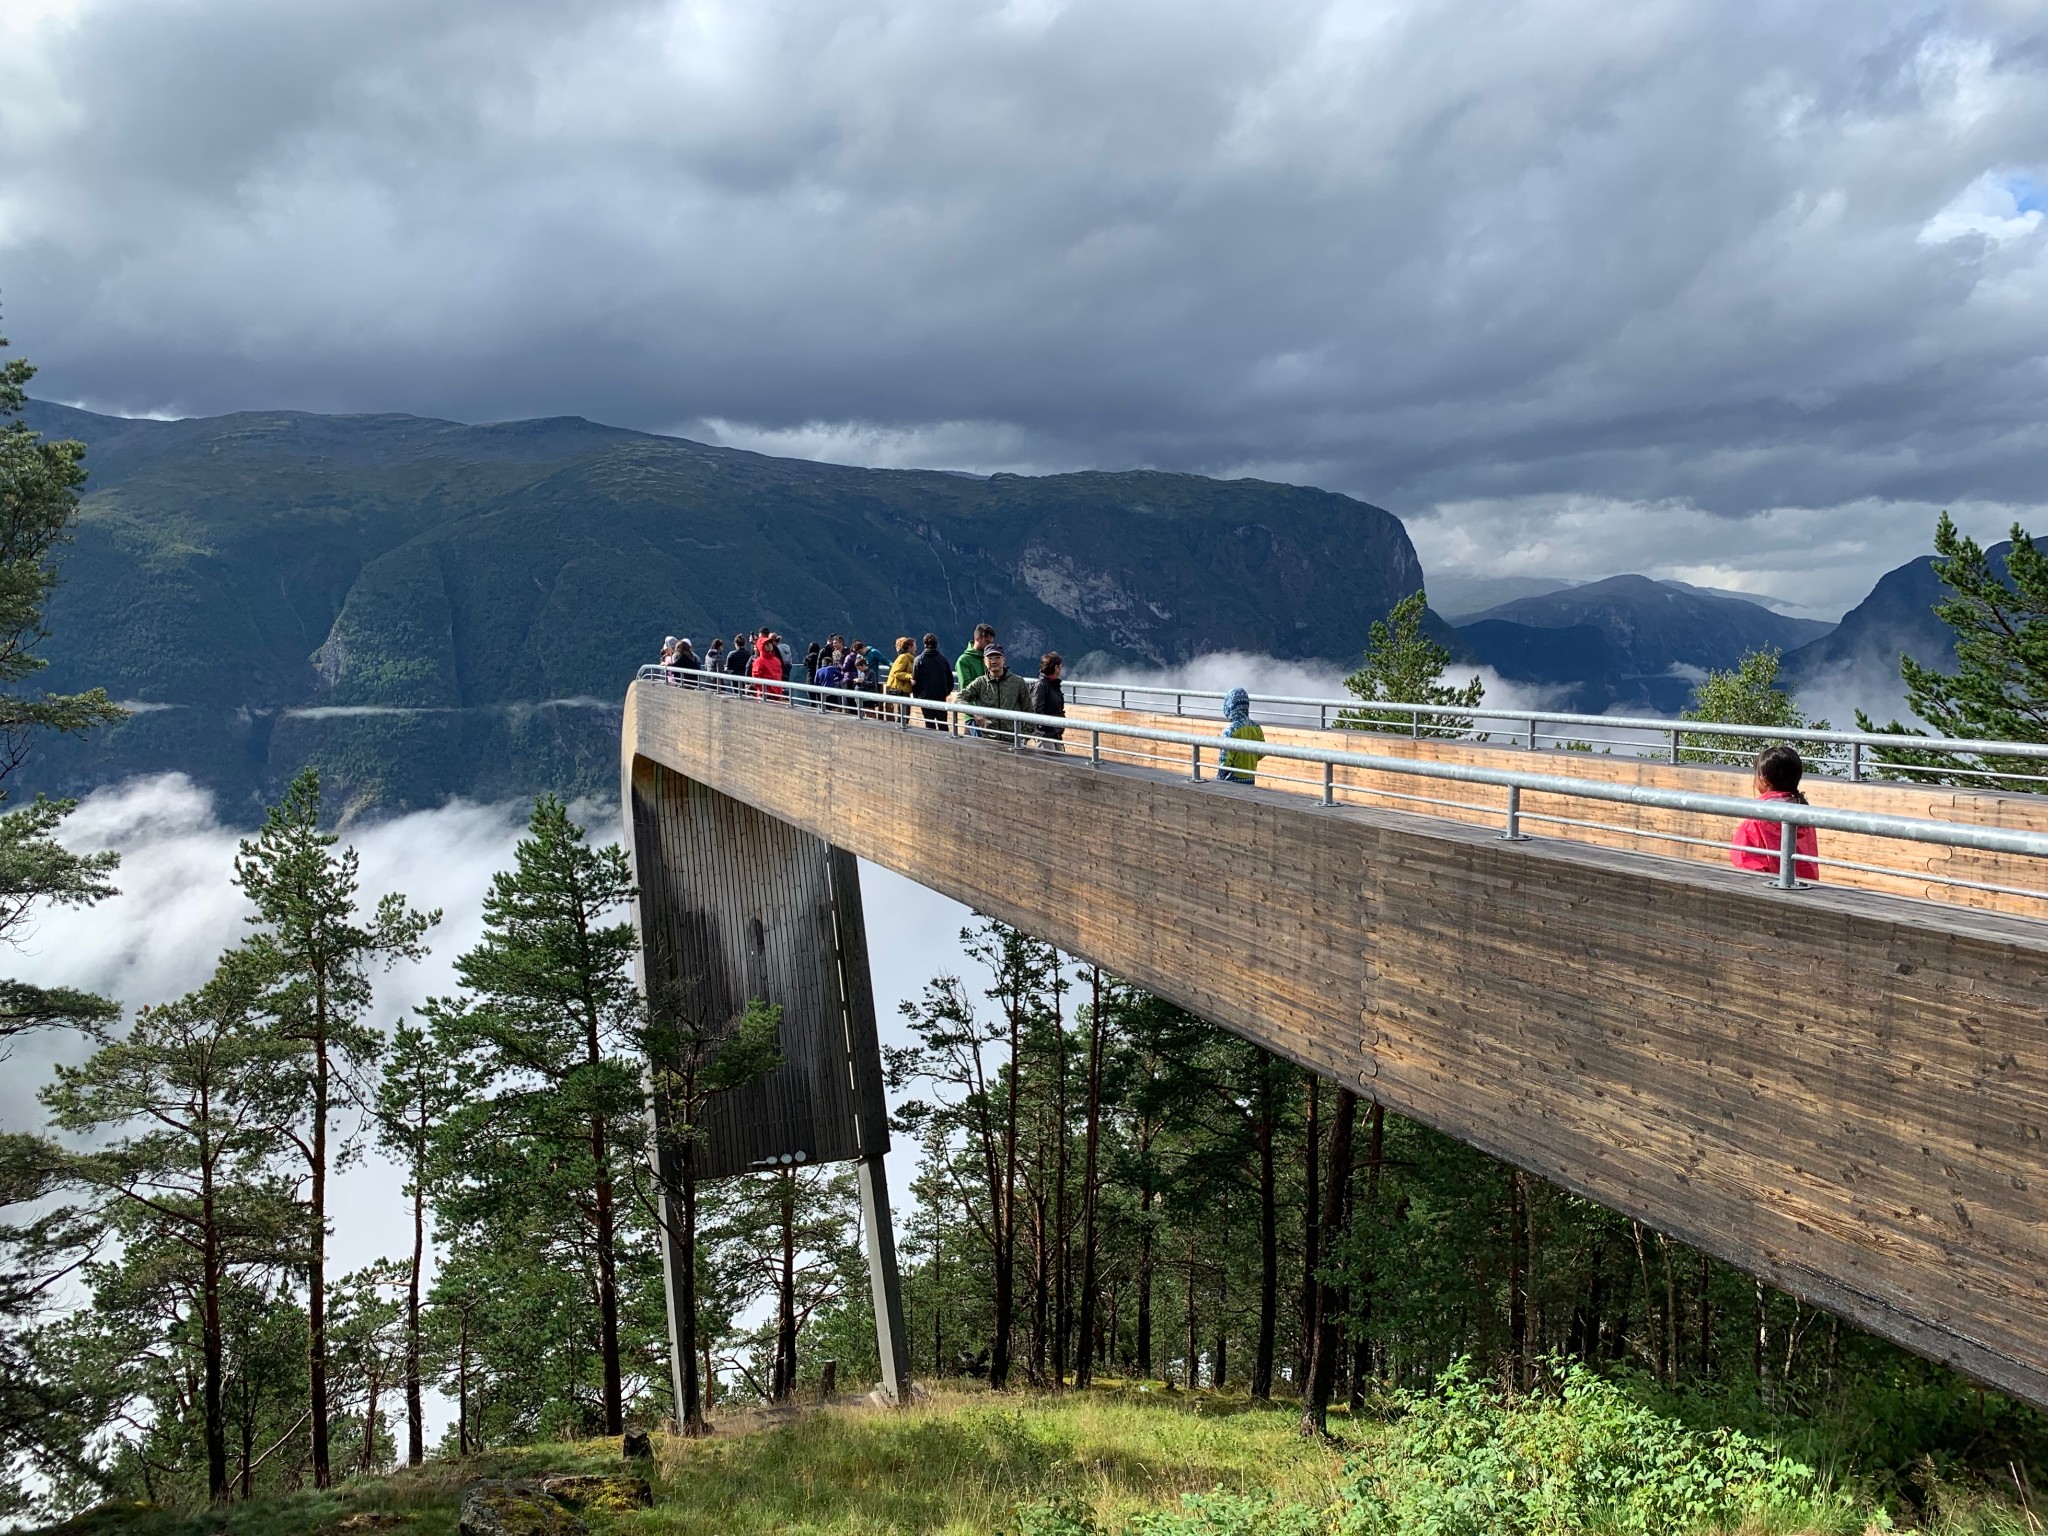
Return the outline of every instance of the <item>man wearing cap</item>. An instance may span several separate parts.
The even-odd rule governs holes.
[[[970,681],[957,695],[960,703],[1023,713],[1031,713],[1031,686],[1022,678],[1008,671],[1005,656],[1000,646],[990,643],[982,649],[981,658],[987,668],[985,674]],[[1008,721],[981,722],[970,717],[973,734],[1005,738],[1014,742],[1018,735],[1018,724]]]

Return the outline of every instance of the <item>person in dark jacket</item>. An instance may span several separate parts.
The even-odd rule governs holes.
[[[1047,652],[1041,658],[1040,674],[1032,690],[1031,712],[1038,715],[1056,718],[1065,718],[1065,704],[1062,680],[1063,659],[1058,652]],[[1063,752],[1064,726],[1042,724],[1037,728],[1046,751]]]
[[[971,681],[959,694],[959,702],[1021,713],[1031,713],[1031,686],[1022,678],[1008,671],[1004,653],[1000,647],[992,644],[983,649],[982,657],[987,669],[984,675]],[[969,726],[972,733],[1017,742],[1019,734],[1017,723],[1009,721],[975,722]]]
[[[689,639],[682,636],[675,647],[674,658],[670,664],[686,674],[676,680],[684,686],[693,687],[699,686],[693,674],[700,670],[702,665]]]
[[[927,632],[922,638],[922,648],[913,665],[913,697],[927,702],[923,708],[923,721],[926,729],[943,730],[948,729],[948,717],[945,711],[933,706],[946,700],[954,685],[955,678],[953,669],[940,651],[937,635]]]
[[[729,678],[740,679],[749,675],[753,658],[752,645],[745,633],[735,634],[726,658],[725,671]],[[738,682],[726,685],[735,691],[739,691]]]

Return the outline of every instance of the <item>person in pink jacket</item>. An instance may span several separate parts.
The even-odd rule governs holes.
[[[1808,803],[1799,786],[1803,776],[1803,762],[1796,748],[1780,743],[1760,752],[1754,762],[1756,795],[1763,800]],[[1780,872],[1782,824],[1771,820],[1749,819],[1739,825],[1730,854],[1731,863],[1737,868],[1776,875]],[[1810,882],[1819,880],[1817,837],[1815,828],[1802,826],[1795,830],[1794,878]]]
[[[749,665],[749,675],[763,683],[756,691],[757,696],[780,701],[785,695],[785,689],[768,685],[785,681],[785,670],[778,648],[779,637],[764,627],[759,634],[753,659]]]

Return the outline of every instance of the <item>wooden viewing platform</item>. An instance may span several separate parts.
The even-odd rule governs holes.
[[[709,792],[997,917],[1384,1104],[1755,1273],[1781,1288],[2040,1406],[2048,1400],[2048,922],[1832,884],[1786,892],[1720,864],[1548,836],[1511,844],[1490,824],[1343,804],[1328,809],[1296,791],[1189,781],[1187,773],[1004,749],[989,742],[641,681],[628,693],[623,744],[627,815],[645,899],[679,910],[710,899],[662,829]],[[784,918],[767,909],[726,914],[758,935]],[[1471,752],[1469,742],[1402,746],[1403,751]],[[1700,769],[1703,787],[1728,794],[1726,774]]]

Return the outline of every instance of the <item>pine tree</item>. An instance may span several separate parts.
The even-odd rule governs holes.
[[[55,555],[69,540],[78,510],[78,488],[86,480],[82,443],[45,441],[18,419],[35,369],[23,358],[0,362],[0,804],[8,798],[3,781],[22,765],[37,732],[79,734],[126,717],[101,688],[70,696],[33,692],[23,686],[48,664],[36,651],[47,635],[43,610],[58,580]],[[36,903],[87,906],[114,894],[108,876],[119,860],[113,853],[74,855],[57,840],[56,831],[75,803],[38,798],[30,804],[0,814],[0,942],[18,934]],[[113,1002],[74,989],[39,987],[15,980],[0,980],[0,1047],[12,1035],[44,1027],[99,1028],[119,1015]]]
[[[412,1243],[406,1276],[404,1389],[407,1414],[407,1464],[416,1467],[424,1460],[424,1434],[421,1299],[427,1211],[436,1134],[467,1091],[427,1032],[402,1020],[393,1033],[374,1104],[380,1142],[397,1157],[406,1174],[404,1192],[411,1203]]]
[[[1385,620],[1372,623],[1367,651],[1360,668],[1345,679],[1345,687],[1365,704],[1402,703],[1468,708],[1479,706],[1484,696],[1484,682],[1476,676],[1463,686],[1450,686],[1441,680],[1452,659],[1450,651],[1424,634],[1421,627],[1426,608],[1426,594],[1420,590],[1396,604]],[[1337,724],[1348,729],[1403,732],[1428,737],[1459,737],[1473,730],[1473,720],[1464,716],[1418,716],[1405,711],[1366,709],[1340,711]]]
[[[1909,707],[1938,737],[2032,743],[2048,742],[2048,557],[2017,522],[2010,529],[2011,545],[2002,575],[1976,540],[1962,535],[1944,510],[1935,531],[1935,568],[1949,594],[1934,610],[1956,635],[1956,671],[1944,674],[1905,655],[1899,660]],[[2039,761],[1988,754],[1959,754],[1915,746],[1876,751],[1879,761],[1893,766],[1896,777],[1980,787],[1999,782],[1988,775],[2011,774],[2039,779]],[[1926,733],[1893,721],[1880,729],[1859,710],[1862,729],[1925,739]]]
[[[80,1067],[58,1067],[56,1082],[42,1095],[58,1127],[111,1141],[70,1159],[70,1175],[104,1197],[126,1270],[147,1269],[154,1292],[178,1298],[182,1323],[198,1336],[200,1410],[208,1500],[219,1504],[228,1498],[224,1307],[234,1278],[282,1268],[293,1259],[301,1224],[289,1190],[267,1165],[284,1121],[278,1081],[289,1068],[288,1051],[253,1018],[261,979],[242,954],[230,955],[208,986],[174,1003],[141,1011],[126,1039],[103,1047]]]
[[[602,1434],[621,1434],[624,1416],[619,1320],[619,1168],[642,1142],[638,1046],[641,1009],[631,969],[637,941],[625,908],[633,887],[624,853],[616,844],[593,848],[557,796],[537,800],[511,869],[495,876],[484,905],[485,935],[455,966],[468,995],[458,1002],[437,1001],[429,1010],[439,1048],[467,1062],[478,1079],[477,1098],[461,1117],[494,1146],[522,1138],[534,1148],[501,1165],[524,1168],[539,1159],[551,1170],[545,1197],[567,1201],[580,1216],[594,1287],[602,1381]],[[500,1191],[492,1197],[520,1198],[521,1190]]]
[[[371,1002],[370,969],[424,954],[421,938],[441,915],[415,913],[397,893],[384,896],[366,922],[358,911],[358,855],[322,829],[319,772],[310,766],[295,777],[282,800],[270,809],[256,838],[242,842],[235,864],[235,880],[256,909],[250,920],[257,930],[243,946],[265,981],[261,1003],[277,1036],[297,1049],[297,1079],[290,1094],[303,1116],[291,1134],[307,1166],[311,1228],[308,1256],[309,1395],[314,1483],[321,1488],[331,1483],[326,1307],[327,1184],[329,1173],[349,1143],[331,1146],[331,1117],[355,1100],[362,1073],[382,1050],[382,1036],[365,1018]]]

